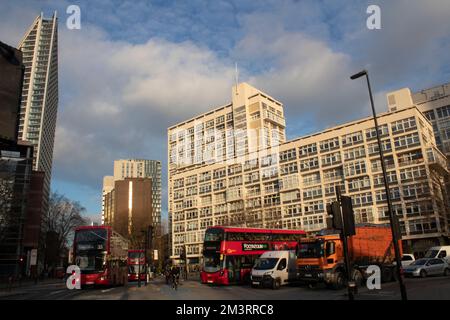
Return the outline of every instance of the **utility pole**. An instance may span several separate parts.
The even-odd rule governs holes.
[[[379,130],[378,124],[371,87],[367,70],[363,70],[358,73],[351,76],[350,79],[354,80],[364,76],[366,77],[373,117],[376,133],[377,140],[379,151],[381,165],[383,176],[390,221],[393,242],[395,254],[396,262],[396,268],[397,276],[399,283],[401,296],[402,300],[407,300],[407,293],[405,285],[403,280],[403,276],[401,270],[401,262],[399,245],[398,241],[401,239],[401,235],[399,231],[398,226],[397,218],[394,214],[392,207],[391,197],[385,164],[383,150]]]
[[[344,256],[346,268],[347,286],[349,300],[352,301],[354,300],[354,294],[353,290],[355,286],[354,287],[354,283],[351,278],[351,268],[348,250],[347,228],[346,227],[342,213],[342,212],[339,206],[339,211],[338,213],[342,228],[340,234],[343,244]],[[336,196],[338,203],[341,203],[341,199],[340,186],[335,186]]]

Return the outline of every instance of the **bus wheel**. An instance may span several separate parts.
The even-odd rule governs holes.
[[[277,290],[280,289],[281,284],[281,280],[279,279],[273,279],[272,282],[272,288],[273,290]]]

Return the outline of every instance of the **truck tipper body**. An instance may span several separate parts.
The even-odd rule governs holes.
[[[343,242],[339,234],[325,229],[322,234],[311,238],[302,239],[299,243],[297,263],[298,278],[303,281],[312,282],[324,282],[327,286],[335,288],[340,288],[345,284],[346,278],[345,263],[343,247]],[[391,230],[389,225],[358,225],[356,228],[356,235],[348,238],[348,248],[351,271],[351,280],[361,284],[367,276],[366,271],[369,265],[374,265],[380,267],[382,282],[392,281],[395,277],[395,265],[393,264],[395,256]]]

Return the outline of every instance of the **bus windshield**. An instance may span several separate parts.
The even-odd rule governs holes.
[[[324,256],[323,243],[320,241],[316,241],[314,242],[310,242],[300,243],[299,245],[298,252],[298,256],[301,258],[317,258],[322,257]]]
[[[76,257],[75,263],[80,269],[82,273],[93,273],[103,271],[106,265],[105,256],[107,255],[104,253],[96,252],[92,252],[86,251],[88,252],[83,252],[79,253]]]
[[[204,271],[207,272],[216,272],[220,270],[220,257],[218,253],[205,253],[204,256]]]
[[[273,269],[276,265],[279,259],[277,258],[259,258],[255,264],[254,269],[257,270],[269,270]]]
[[[210,241],[222,241],[224,238],[224,234],[222,229],[212,228],[211,229],[207,229],[205,233],[205,242]]]
[[[81,230],[77,230],[75,238],[75,242],[77,251],[96,250],[106,250],[107,236],[107,229],[83,229]]]

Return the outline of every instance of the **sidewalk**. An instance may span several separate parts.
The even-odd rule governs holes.
[[[5,282],[0,283],[0,297],[10,295],[14,295],[19,293],[17,292],[22,292],[27,289],[36,287],[41,286],[51,285],[64,283],[64,279],[59,279],[49,278],[51,279],[38,280],[35,284],[35,281],[30,279],[26,279],[19,282],[14,282],[11,287],[10,287],[8,283],[3,283]]]

